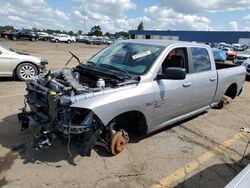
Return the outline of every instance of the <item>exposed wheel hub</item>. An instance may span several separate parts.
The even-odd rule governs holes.
[[[112,138],[110,146],[111,153],[114,155],[116,155],[122,152],[126,146],[127,142],[127,140],[123,131],[119,131],[115,133]]]

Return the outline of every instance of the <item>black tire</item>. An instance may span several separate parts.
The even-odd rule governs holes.
[[[246,81],[250,81],[250,76],[248,75],[246,75]]]
[[[26,81],[31,79],[36,75],[38,74],[38,70],[36,66],[34,64],[30,63],[23,63],[19,65],[18,65],[16,69],[16,75],[18,79],[22,81]]]
[[[224,101],[222,99],[215,107],[215,109],[222,109],[224,106]]]
[[[67,43],[71,43],[71,40],[68,40]]]
[[[2,36],[6,39],[8,38],[8,35],[6,35]]]
[[[58,43],[60,41],[57,39],[56,38],[55,43]]]
[[[17,39],[18,38],[14,36],[13,35],[12,40],[16,41]]]
[[[35,40],[36,42],[36,38],[32,37],[30,40],[34,42]]]
[[[227,102],[227,98],[224,96],[223,96],[219,103],[213,108],[216,109],[222,109],[223,108],[225,103],[229,103]]]

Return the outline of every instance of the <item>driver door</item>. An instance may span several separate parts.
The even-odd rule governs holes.
[[[158,129],[165,126],[168,121],[179,116],[187,113],[190,111],[190,107],[192,95],[192,83],[190,77],[188,73],[189,69],[187,54],[187,48],[175,48],[173,54],[173,50],[170,52],[162,64],[161,69],[172,67],[176,67],[185,68],[187,72],[186,78],[183,80],[170,80],[166,79],[156,80],[152,83],[155,91],[154,112],[154,116],[152,125],[154,126],[153,129]],[[174,62],[170,59],[182,59],[183,63]],[[158,70],[161,72],[163,70]]]

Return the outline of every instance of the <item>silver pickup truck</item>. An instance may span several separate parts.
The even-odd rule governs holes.
[[[96,145],[102,145],[114,155],[119,154],[125,147],[129,140],[129,135],[134,133],[147,134],[200,113],[212,107],[223,107],[222,99],[224,95],[233,99],[241,93],[246,74],[245,67],[231,64],[215,64],[212,52],[209,46],[195,43],[158,40],[128,40],[116,43],[105,48],[91,58],[85,63],[80,63],[74,68],[64,68],[56,72],[39,75],[27,83],[27,94],[24,99],[27,104],[18,116],[24,130],[28,127],[31,118],[41,127],[40,132],[34,135],[33,146],[38,149],[50,146],[56,137],[65,138],[69,143],[72,137],[78,137],[81,143],[79,153],[84,156],[90,155],[91,149]]]

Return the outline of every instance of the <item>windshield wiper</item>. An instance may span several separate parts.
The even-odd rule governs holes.
[[[96,67],[100,68],[99,67],[99,65],[94,63],[95,62],[89,61],[85,62],[89,65]]]
[[[129,74],[128,71],[121,69],[117,67],[113,66],[109,64],[99,64],[100,68],[101,67],[107,68],[119,71],[125,73],[129,76],[131,75]]]

